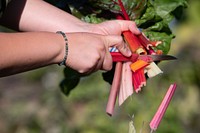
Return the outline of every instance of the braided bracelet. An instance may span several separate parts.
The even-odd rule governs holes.
[[[58,64],[59,66],[64,65],[66,65],[66,61],[68,53],[68,41],[67,37],[65,33],[61,31],[58,31],[55,33],[60,34],[63,36],[65,43],[65,55],[63,60],[61,60],[63,61]]]

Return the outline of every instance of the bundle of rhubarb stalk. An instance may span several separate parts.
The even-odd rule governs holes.
[[[112,115],[114,111],[115,101],[116,103],[116,98],[118,95],[119,105],[120,105],[130,96],[132,95],[134,91],[137,93],[140,91],[143,86],[146,86],[146,75],[150,78],[162,73],[162,72],[159,68],[154,61],[159,61],[167,59],[175,59],[173,56],[163,55],[163,52],[161,50],[157,50],[156,47],[162,42],[160,41],[156,41],[152,42],[142,33],[139,35],[135,35],[130,31],[126,31],[122,33],[124,38],[124,39],[131,50],[133,55],[129,58],[127,58],[122,55],[118,52],[116,48],[111,48],[110,51],[113,58],[113,62],[116,62],[116,64],[114,76],[107,105],[106,112],[110,115]],[[116,14],[116,19],[130,20],[130,19],[121,0],[117,0],[119,1],[114,4],[118,4],[121,10],[121,14]]]
[[[146,84],[147,78],[151,78],[157,75],[163,73],[157,65],[157,62],[164,60],[171,60],[176,58],[167,54],[170,49],[171,41],[175,36],[172,33],[169,27],[169,23],[175,18],[180,18],[181,12],[187,5],[186,0],[178,0],[174,1],[166,0],[102,0],[83,0],[78,6],[76,2],[71,1],[72,11],[73,14],[83,20],[90,23],[98,23],[110,19],[131,20],[135,21],[137,25],[141,31],[141,35],[135,35],[128,31],[123,32],[122,36],[131,50],[132,52],[132,57],[127,57],[123,56],[115,47],[110,48],[110,52],[112,56],[115,65],[114,74],[111,79],[111,82],[109,77],[107,80],[107,74],[103,74],[104,80],[112,84],[111,87],[107,105],[106,110],[107,114],[111,116],[113,115],[117,96],[119,105],[122,105],[126,99],[134,93],[139,93]],[[153,118],[150,124],[152,131],[156,130],[167,108],[176,88],[176,84],[172,84],[169,88],[157,112]],[[67,68],[65,69],[66,79],[61,83],[62,90],[67,96],[71,89],[75,88],[79,81],[81,76],[76,72]],[[73,7],[73,3],[75,4]]]
[[[107,114],[111,116],[113,115],[115,104],[118,95],[118,100],[119,106],[130,96],[135,92],[137,93],[141,90],[143,86],[146,86],[146,74],[150,78],[162,73],[162,72],[156,64],[155,61],[158,61],[174,59],[176,58],[172,56],[164,55],[161,50],[157,50],[156,48],[162,41],[156,41],[152,42],[142,33],[139,35],[135,35],[129,31],[126,31],[122,33],[125,40],[132,52],[132,56],[128,58],[119,53],[116,48],[111,48],[110,51],[114,62],[116,62],[114,76],[111,87],[107,105],[106,110]],[[169,104],[174,93],[176,88],[176,84],[172,84],[169,88],[162,102],[155,115],[150,123],[151,132],[155,131],[160,123],[161,120]],[[121,10],[121,14],[117,14],[117,19],[131,20],[130,19],[121,0],[117,0],[119,1],[114,3],[118,4]],[[129,132],[132,130],[129,125]]]

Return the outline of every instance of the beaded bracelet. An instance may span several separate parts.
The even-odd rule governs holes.
[[[66,61],[68,53],[68,41],[67,37],[65,33],[61,31],[58,31],[55,33],[60,34],[63,36],[65,43],[65,55],[63,60],[61,60],[63,61],[58,64],[59,66],[64,65],[66,65]]]

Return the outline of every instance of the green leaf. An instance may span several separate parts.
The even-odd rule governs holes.
[[[99,23],[105,21],[105,19],[96,17],[96,14],[92,14],[88,15],[82,18],[82,20],[86,21],[84,22],[93,23]]]
[[[148,32],[144,32],[147,37],[150,38],[151,41],[162,40],[162,43],[155,48],[161,50],[162,50],[164,54],[167,54],[168,53],[170,49],[170,46],[172,39],[176,36],[172,34],[168,34],[164,32],[146,31]]]
[[[156,12],[160,17],[165,18],[165,16],[172,12],[173,11],[180,6],[185,7],[187,7],[187,1],[185,0],[150,0],[150,2],[153,6],[156,11]]]
[[[179,13],[181,9],[183,10],[183,8],[179,8],[181,7],[185,7],[188,5],[187,4],[186,0],[173,0],[175,1],[169,0],[148,0],[148,3],[144,12],[141,16],[141,17],[135,20],[136,24],[142,29],[150,40],[157,41],[162,41],[162,44],[157,47],[156,49],[160,49],[161,50],[166,54],[168,53],[170,49],[171,41],[175,36],[172,33],[171,29],[169,27],[169,23],[179,14],[175,14],[174,11],[177,9],[179,9]],[[179,16],[181,15],[180,13]]]
[[[60,84],[61,90],[65,95],[69,95],[71,90],[73,90],[78,84],[80,80],[81,76],[78,72],[68,67],[67,66],[64,70],[64,74],[65,78]]]

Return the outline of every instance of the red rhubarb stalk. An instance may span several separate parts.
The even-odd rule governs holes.
[[[152,48],[153,44],[151,42],[144,34],[139,34],[141,35],[138,35],[139,40],[141,43],[145,48],[148,52],[148,54],[156,54],[156,53]]]
[[[147,54],[146,50],[143,47],[140,41],[138,36],[135,35],[129,31],[125,31],[124,33],[123,31],[123,35],[130,48],[133,53],[142,54]],[[141,90],[141,87],[145,84],[146,86],[146,80],[142,79],[146,76],[144,76],[144,72],[142,72],[143,68],[141,71],[135,72],[132,74],[132,78],[134,89],[137,92]],[[118,5],[120,6],[123,16],[123,17],[119,15],[117,18],[120,19],[130,20],[130,19],[121,0],[118,0]]]
[[[120,7],[124,17],[126,20],[130,20],[130,19],[127,13],[123,4],[121,0],[118,0],[119,4]]]
[[[177,87],[178,86],[174,83],[175,84],[171,84],[164,98],[157,111],[150,123],[151,132],[155,131],[158,127],[164,115],[171,100]]]
[[[148,38],[145,38],[147,37],[142,34],[141,34],[139,35],[138,36],[138,37],[142,45],[148,50],[149,50],[149,48],[153,46],[151,43]]]
[[[113,80],[112,85],[110,91],[109,98],[107,104],[106,111],[108,115],[112,116],[114,111],[114,108],[116,101],[117,94],[119,90],[121,81],[122,66],[122,62],[117,62],[115,69],[114,77]]]
[[[142,75],[141,70],[142,69],[138,70],[138,74],[139,82],[140,86],[139,87],[140,89],[135,92],[138,93],[138,92],[142,90],[141,89],[143,86],[142,77],[141,73]]]
[[[144,73],[144,68],[142,68],[140,69],[135,72],[134,71],[132,78],[133,76],[133,81],[132,79],[133,83],[134,89],[137,94],[140,90],[141,92],[141,87],[146,86],[146,79]]]
[[[130,31],[125,31],[124,30],[123,35],[125,39],[125,40],[129,46],[132,52],[135,53],[135,52],[139,54],[144,52],[144,50],[143,50],[140,52],[139,53],[137,52],[139,48],[142,48],[142,46],[138,39],[136,35],[135,35]]]
[[[125,31],[122,33],[125,39],[125,40],[129,46],[132,52],[135,53],[138,49],[142,47],[142,46],[136,35],[135,35],[130,31]],[[118,0],[119,3],[118,3],[121,9],[123,16],[120,14],[119,14],[115,17],[119,20],[130,20],[130,19],[127,13],[121,0]]]
[[[141,88],[141,83],[139,78],[139,74],[137,70],[136,72],[133,73],[132,76],[134,89],[137,94],[139,90],[140,91],[141,90],[140,86]]]
[[[146,86],[146,78],[144,72],[144,68],[140,70],[141,74],[141,81],[143,86]]]
[[[129,46],[133,54],[134,53],[141,47],[141,44],[136,36],[130,31],[125,31],[121,34],[123,34],[125,40]],[[121,15],[117,15],[116,19],[117,18],[119,20],[124,20],[124,19]]]
[[[131,50],[134,52],[138,49],[135,49],[143,46],[150,52],[148,53],[151,54],[155,54],[155,51],[150,47],[148,46],[152,46],[151,42],[147,39],[145,35],[143,34],[137,35],[139,36],[134,35],[132,35],[136,37],[128,37],[128,34],[127,37],[127,38],[126,37],[124,34],[123,34],[125,37],[126,41],[127,41],[130,46]],[[127,12],[126,11],[124,6],[121,0],[118,0],[118,5],[120,6],[123,16],[125,20],[130,20],[130,19]],[[135,41],[136,44],[132,43],[133,42],[128,42],[129,41],[131,40]],[[134,38],[132,39],[129,38]],[[140,46],[141,44],[142,46]],[[141,41],[143,42],[140,42]]]
[[[138,54],[133,54],[129,57],[127,57],[123,55],[119,52],[111,52],[111,54],[113,62],[125,62],[129,61],[133,62],[138,61],[136,60],[140,57],[139,56]]]

